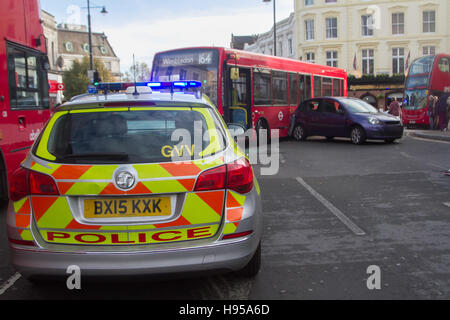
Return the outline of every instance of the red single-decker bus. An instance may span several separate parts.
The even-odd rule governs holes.
[[[326,96],[347,96],[347,75],[345,70],[333,67],[320,65],[284,58],[219,47],[198,47],[178,49],[157,53],[154,58],[152,69],[152,81],[159,81],[196,80],[202,82],[202,90],[211,100],[215,104],[227,123],[242,123],[246,128],[265,129],[269,130],[278,129],[280,137],[287,136],[289,127],[289,118],[300,102],[311,97]]]

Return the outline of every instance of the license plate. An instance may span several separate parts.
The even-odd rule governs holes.
[[[412,124],[415,124],[417,122],[414,120],[410,120],[411,125]]]
[[[86,199],[84,202],[84,218],[109,218],[132,217],[166,216],[171,215],[171,208],[170,197],[140,197],[140,198],[94,199]]]

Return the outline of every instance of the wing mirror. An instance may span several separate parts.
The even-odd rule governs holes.
[[[227,125],[228,129],[232,137],[236,137],[245,133],[246,129],[243,125],[236,123],[230,123],[228,124]]]

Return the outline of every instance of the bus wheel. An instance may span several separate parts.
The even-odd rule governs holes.
[[[295,127],[292,134],[295,140],[300,141],[302,141],[306,139],[307,137],[304,127],[300,124]]]
[[[256,128],[257,140],[259,146],[260,138],[260,131],[262,130],[266,130],[267,143],[270,144],[270,130],[266,121],[262,119],[259,119],[258,121],[255,130]]]

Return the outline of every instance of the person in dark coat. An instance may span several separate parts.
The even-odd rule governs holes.
[[[440,97],[437,103],[436,108],[439,115],[439,129],[442,131],[447,131],[447,127],[448,123],[447,114],[448,107],[447,100],[449,99],[450,95],[448,91],[450,90],[446,89],[444,94],[440,96]]]

